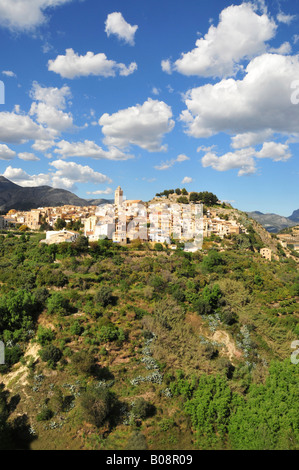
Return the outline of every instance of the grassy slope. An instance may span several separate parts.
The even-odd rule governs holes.
[[[209,256],[209,251],[203,254],[190,256],[170,252],[130,251],[93,259],[87,254],[75,257],[57,256],[56,267],[69,278],[66,287],[48,287],[51,292],[61,292],[70,299],[75,312],[66,316],[49,314],[46,307],[38,318],[38,324],[55,331],[54,344],[63,351],[64,361],[51,370],[38,356],[39,345],[31,341],[28,353],[36,360],[34,366],[30,367],[28,355],[24,364],[16,364],[9,373],[1,376],[13,396],[20,394],[21,398],[10,418],[26,413],[38,437],[31,444],[31,449],[122,449],[126,447],[129,435],[136,427],[145,435],[149,449],[197,449],[190,419],[183,410],[185,399],[181,396],[166,397],[163,391],[171,386],[178,370],[182,370],[186,377],[199,377],[203,374],[226,375],[228,361],[236,368],[229,382],[231,389],[241,394],[245,393],[249,383],[263,383],[267,374],[267,366],[272,359],[284,360],[290,356],[290,343],[298,338],[298,302],[291,287],[298,276],[295,261],[283,259],[269,263],[262,259],[258,253],[244,249],[237,249],[235,241],[228,240],[223,254],[224,268],[217,266],[207,271],[203,268],[202,259]],[[99,429],[88,423],[80,405],[80,391],[88,384],[100,380],[114,381],[111,389],[117,398],[112,423]],[[200,296],[205,285],[213,285],[219,283],[228,310],[237,314],[237,322],[231,325],[215,320],[215,315],[204,317],[197,315],[194,300]],[[131,379],[151,373],[143,363],[146,330],[157,335],[149,347],[163,377],[162,384],[145,382],[135,386],[131,384]],[[131,425],[123,424],[125,417],[120,411],[141,396],[156,408],[155,415]],[[53,397],[55,386],[59,386],[65,395],[75,397],[69,411],[57,412],[49,422],[37,422],[36,417],[46,403],[53,409]],[[85,374],[73,364],[74,353],[88,349],[97,360],[98,375]],[[100,316],[96,317],[97,306],[93,298],[101,285],[110,286],[118,303],[100,309]],[[126,340],[107,342],[99,340],[100,328],[109,321],[126,333]],[[165,323],[157,316],[157,306],[163,304],[178,312]],[[185,300],[177,301],[173,297],[174,284],[185,294]],[[84,330],[82,335],[73,335],[71,328],[76,321]],[[2,276],[2,292],[9,289]],[[222,248],[215,242],[213,247]],[[211,348],[217,351],[211,355]]]

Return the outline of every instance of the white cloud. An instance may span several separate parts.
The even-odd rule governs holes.
[[[71,113],[65,113],[61,110],[55,108],[44,103],[39,103],[33,102],[29,114],[31,115],[35,115],[38,122],[46,125],[55,132],[54,134],[70,129],[73,125],[73,119]]]
[[[72,48],[66,49],[66,55],[58,55],[55,60],[48,60],[48,70],[61,75],[62,77],[72,79],[76,77],[93,75],[107,77],[114,77],[118,71],[123,77],[132,74],[137,68],[137,64],[133,61],[128,67],[121,63],[118,63],[112,60],[108,60],[104,53],[93,54],[95,53],[88,51],[85,56],[76,54]]]
[[[188,184],[194,181],[193,180],[191,177],[185,176],[182,181],[181,183],[184,184]]]
[[[182,54],[181,58],[176,61],[173,66],[175,70],[185,75],[195,75],[207,77],[211,76],[218,77],[233,75],[240,69],[239,60],[251,58],[266,51],[267,47],[265,42],[274,37],[277,27],[274,21],[269,18],[265,13],[261,15],[257,14],[255,6],[251,3],[243,3],[240,5],[232,5],[226,8],[221,12],[218,27],[212,25],[206,35],[196,41],[196,48],[190,52]]]
[[[292,155],[289,148],[287,144],[285,144],[274,142],[265,142],[263,145],[262,149],[258,152],[256,153],[256,157],[259,158],[269,158],[275,161],[285,161],[291,158],[293,156]]]
[[[128,147],[130,144],[138,146],[151,152],[161,151],[166,150],[167,146],[161,146],[161,142],[165,133],[171,132],[175,124],[172,119],[172,110],[164,101],[153,100],[149,97],[142,105],[138,104],[135,106],[127,108],[110,115],[106,113],[101,116],[99,123],[102,127],[102,131],[105,136],[104,141],[106,145],[122,148]]]
[[[63,180],[65,185],[67,184],[70,188],[76,183],[94,183],[98,184],[105,183],[111,183],[112,181],[109,177],[93,170],[93,169],[88,166],[79,165],[73,162],[67,162],[63,160],[57,160],[49,163],[57,170],[52,179],[54,187],[58,187],[59,182]]]
[[[239,169],[238,176],[253,174],[257,171],[254,158],[255,152],[255,148],[247,148],[233,152],[229,152],[219,157],[215,154],[210,152],[205,155],[201,160],[203,167],[211,167],[216,170],[222,172],[233,169]]]
[[[271,48],[270,47],[269,52],[274,53],[285,55],[290,54],[292,50],[291,44],[288,42],[284,42],[280,47],[276,48]]]
[[[298,94],[298,90],[291,91],[291,83],[299,79],[299,56],[285,56],[274,54],[264,54],[250,61],[246,69],[246,75],[242,80],[228,79],[220,81],[214,85],[211,84],[192,89],[185,95],[185,102],[187,109],[182,112],[181,119],[186,125],[186,132],[195,137],[208,137],[221,132],[228,132],[232,134],[244,134],[268,131],[286,133],[298,133],[299,125],[299,118],[298,107],[291,103],[292,92]]]
[[[42,127],[36,124],[29,116],[17,114],[13,112],[12,113],[6,112],[0,112],[0,141],[10,143],[23,143],[29,140],[42,139],[47,139],[49,136],[48,132]]]
[[[216,170],[222,172],[234,169],[239,169],[238,175],[240,176],[252,174],[256,173],[257,169],[255,159],[262,159],[267,158],[277,162],[280,161],[286,161],[292,156],[288,145],[276,142],[265,142],[260,151],[256,151],[253,147],[249,147],[231,152],[229,152],[221,156],[217,156],[215,153],[209,152],[201,159],[203,167],[211,167]]]
[[[7,145],[4,144],[0,144],[0,160],[10,160],[14,158],[16,154],[16,152],[10,149]]]
[[[177,158],[162,162],[161,163],[161,164],[154,167],[155,169],[160,170],[166,170],[172,167],[175,163],[179,162],[180,163],[187,160],[190,160],[190,158],[183,154],[179,154]]]
[[[133,155],[127,154],[118,149],[114,147],[109,148],[107,152],[92,141],[86,140],[83,142],[73,142],[73,143],[63,140],[56,144],[56,148],[53,153],[59,154],[62,158],[75,157],[90,157],[96,159],[121,160],[126,160],[134,157]]]
[[[236,149],[241,148],[257,145],[263,142],[271,137],[273,133],[270,129],[266,129],[266,130],[254,132],[249,132],[237,135],[232,138],[232,142],[231,146]]]
[[[188,160],[190,160],[190,158],[183,154],[182,154],[178,155],[178,156],[176,160],[178,162],[182,162]]]
[[[119,72],[121,76],[128,76],[135,72],[137,69],[137,64],[134,62],[132,62],[128,67],[121,63],[117,64],[116,63],[116,67],[121,71]]]
[[[23,169],[19,168],[13,168],[10,166],[8,166],[3,174],[4,177],[15,183],[25,187],[33,187],[45,185],[49,185],[51,182],[51,178],[50,174],[28,175]]]
[[[18,154],[18,158],[19,158],[25,161],[37,161],[41,160],[34,154],[29,152],[22,152]]]
[[[89,191],[85,194],[92,195],[100,195],[105,194],[103,195],[108,195],[113,193],[113,189],[112,188],[108,188],[105,190],[98,190],[91,192]]]
[[[161,67],[163,71],[169,74],[173,73],[172,72],[172,67],[171,63],[169,59],[165,59],[167,60],[162,60],[161,63]]]
[[[34,81],[30,96],[38,102],[33,102],[29,114],[32,115],[36,115],[36,118],[39,123],[47,125],[50,129],[54,131],[54,134],[69,129],[73,126],[73,118],[71,113],[67,113],[63,111],[71,98],[71,93],[69,87],[63,86],[61,89],[53,87],[43,87]]]
[[[61,88],[53,87],[42,87],[38,82],[34,81],[30,93],[31,98],[36,101],[45,103],[46,105],[54,107],[58,109],[65,109],[67,105],[72,97],[71,91],[69,87],[65,85]]]
[[[47,18],[44,11],[70,2],[73,0],[0,0],[0,25],[5,27],[13,31],[28,31],[32,30],[46,22]]]
[[[16,74],[14,72],[10,71],[2,71],[2,74],[8,77],[15,78],[16,78]]]
[[[216,148],[216,145],[214,144],[210,146],[200,146],[197,148],[197,152],[209,152],[215,148]]]
[[[155,96],[159,95],[160,91],[157,87],[153,87],[152,90],[152,94],[157,95]]]
[[[296,15],[291,15],[285,14],[281,12],[277,15],[277,20],[282,23],[289,25],[296,17]]]
[[[44,152],[48,150],[54,146],[55,145],[55,141],[53,140],[36,140],[34,144],[32,146],[33,149],[40,152]]]
[[[138,28],[137,24],[133,26],[127,23],[120,12],[114,12],[108,15],[105,24],[105,31],[108,37],[112,34],[117,36],[119,40],[123,40],[130,45],[134,45],[134,40],[135,34]]]
[[[35,175],[30,175],[20,168],[13,168],[9,165],[3,174],[3,176],[19,185],[28,187],[32,186],[32,187],[44,185],[48,185],[57,188],[73,189],[76,183],[91,183],[98,184],[107,183],[109,184],[113,181],[107,176],[95,171],[88,166],[79,165],[73,162],[66,162],[61,160],[57,160],[50,163],[51,166],[55,168],[55,171],[51,171],[46,174],[43,173]]]

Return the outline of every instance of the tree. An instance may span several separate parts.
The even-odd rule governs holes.
[[[101,287],[100,287],[95,296],[95,301],[101,305],[101,306],[106,307],[109,305],[113,305],[114,304],[116,299],[113,294],[113,292],[111,288],[107,286],[103,286]]]
[[[193,427],[197,430],[197,440],[200,449],[223,448],[229,423],[230,413],[233,398],[233,394],[230,389],[225,378],[218,376],[217,377],[204,375],[199,380],[197,388],[193,394],[193,397],[185,404],[185,410],[191,417]]]
[[[66,221],[60,218],[58,218],[56,222],[54,227],[56,228],[54,229],[58,231],[61,230],[66,227]]]
[[[83,410],[86,420],[97,427],[101,427],[107,419],[112,406],[112,395],[110,391],[104,388],[99,387],[91,386],[81,396],[81,406]]]
[[[135,416],[139,419],[143,420],[148,417],[154,414],[155,410],[155,407],[150,403],[146,401],[143,397],[140,397],[133,401],[135,402],[134,403],[132,407],[132,410]]]
[[[288,358],[283,362],[272,362],[269,369],[269,374],[264,385],[262,384],[258,385],[254,384],[250,386],[246,400],[240,398],[238,405],[233,413],[228,427],[230,442],[234,449],[239,450],[281,450],[298,449],[299,437],[299,428],[298,419],[299,411],[298,388],[298,366],[291,363]]]
[[[216,309],[220,306],[220,301],[222,294],[218,284],[213,284],[215,285],[211,288],[210,286],[206,286],[203,290],[201,297],[195,302],[198,313],[201,315],[214,313]]]
[[[64,297],[65,296],[61,293],[59,292],[55,292],[47,299],[47,303],[48,313],[53,314],[67,315],[69,313],[70,309],[70,304],[68,299]]]
[[[62,357],[62,353],[60,349],[55,346],[51,344],[42,349],[40,352],[40,356],[41,358],[44,362],[48,362],[49,365],[56,365]]]
[[[82,350],[78,352],[73,355],[72,360],[73,363],[78,371],[84,374],[92,374],[94,370],[95,364],[95,358],[93,354],[87,351]]]

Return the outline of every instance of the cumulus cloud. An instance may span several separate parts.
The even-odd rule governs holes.
[[[218,156],[214,153],[210,152],[205,155],[201,160],[203,167],[211,167],[216,170],[222,172],[233,169],[239,169],[238,176],[254,174],[257,170],[254,158],[255,152],[255,148],[248,148],[246,149],[242,149],[235,152],[229,152],[221,156]]]
[[[166,170],[172,167],[175,163],[180,162],[178,163],[188,160],[190,158],[183,154],[179,154],[177,158],[162,162],[161,163],[160,165],[155,166],[155,169],[160,170]]]
[[[67,104],[72,97],[71,91],[69,87],[65,85],[61,88],[53,87],[42,87],[38,82],[34,81],[30,93],[30,97],[34,100],[45,103],[46,105],[54,107],[60,109],[65,109]]]
[[[63,111],[65,108],[71,97],[70,87],[64,86],[60,89],[55,87],[42,87],[36,82],[34,82],[30,95],[36,101],[32,103],[29,115],[35,115],[38,122],[46,125],[55,132],[59,133],[60,132],[69,129],[73,126],[73,118],[71,114]]]
[[[241,80],[225,79],[213,85],[211,84],[189,90],[184,98],[187,109],[182,112],[180,119],[186,124],[186,132],[190,135],[196,137],[208,137],[224,131],[233,134],[259,133],[266,131],[285,133],[298,133],[299,125],[298,107],[291,103],[291,83],[297,81],[299,74],[299,56],[285,56],[267,53],[255,58],[247,65],[245,77]],[[298,94],[298,89],[293,92]]]
[[[16,154],[16,152],[10,149],[7,145],[4,144],[0,144],[0,160],[10,160],[14,158]]]
[[[8,77],[15,78],[16,78],[16,74],[14,72],[10,71],[8,71],[4,70],[3,72],[2,70],[2,74]]]
[[[118,39],[122,40],[131,45],[134,45],[134,40],[135,34],[138,28],[137,24],[133,26],[126,22],[121,12],[114,12],[108,15],[105,24],[105,31],[108,37],[112,34],[113,35],[117,35]]]
[[[104,190],[98,190],[90,192],[89,190],[86,194],[91,195],[100,195],[105,194],[103,195],[108,195],[113,193],[113,189],[112,188],[108,188]]]
[[[151,152],[161,151],[166,150],[167,146],[160,146],[164,135],[172,130],[175,124],[172,119],[172,108],[162,101],[154,100],[150,98],[141,105],[138,105],[121,110],[111,115],[106,113],[101,116],[99,123],[102,127],[102,131],[105,136],[104,143],[109,146],[113,146],[121,148],[125,148],[132,144],[138,146]]]
[[[256,164],[256,159],[262,159],[267,158],[277,162],[280,161],[287,161],[292,155],[287,144],[284,144],[276,142],[265,142],[259,151],[252,147],[248,147],[243,149],[237,150],[234,152],[229,152],[221,156],[217,156],[214,152],[208,152],[201,160],[203,167],[211,167],[216,170],[222,172],[234,169],[238,169],[238,176],[248,175],[256,173],[257,169]]]
[[[93,75],[107,77],[114,77],[118,73],[123,76],[128,76],[137,70],[137,65],[134,61],[128,66],[121,63],[118,63],[112,60],[108,60],[106,55],[103,53],[94,54],[93,52],[87,52],[85,56],[75,53],[73,49],[69,47],[66,51],[65,55],[58,55],[55,60],[48,60],[48,70],[61,75],[60,77],[72,79],[76,77]]]
[[[273,133],[271,129],[266,129],[266,130],[254,132],[249,132],[241,134],[235,135],[237,136],[232,137],[232,141],[231,146],[235,149],[253,146],[262,143],[271,137]]]
[[[93,141],[86,140],[83,142],[70,142],[63,140],[56,144],[56,148],[53,153],[59,154],[62,158],[75,157],[90,157],[96,159],[121,160],[126,160],[134,157],[133,155],[127,154],[116,148],[112,146],[107,152],[99,146]]]
[[[19,158],[25,161],[37,161],[41,160],[34,154],[29,152],[22,152],[18,154],[18,158]]]
[[[55,145],[55,141],[53,140],[36,140],[32,146],[33,149],[40,152],[44,152],[48,150],[54,146]]]
[[[33,187],[45,185],[49,185],[51,182],[51,176],[48,174],[30,175],[20,168],[15,168],[8,166],[3,174],[4,177],[15,183],[25,187]]]
[[[57,170],[52,178],[53,186],[56,188],[59,181],[63,180],[65,185],[67,184],[70,188],[76,183],[97,183],[95,184],[107,183],[109,184],[113,182],[109,177],[93,170],[93,169],[86,165],[87,166],[80,165],[73,162],[67,162],[63,160],[57,160],[49,163]]]
[[[239,62],[243,59],[249,59],[266,51],[267,47],[266,42],[274,37],[277,27],[274,21],[268,17],[266,13],[259,15],[256,11],[256,7],[251,3],[243,3],[240,5],[233,5],[226,8],[221,12],[218,27],[212,25],[206,35],[196,41],[196,46],[192,51],[185,53],[171,66],[170,61],[163,61],[162,69],[170,74],[172,68],[185,75],[196,75],[206,77],[223,77],[235,74],[240,68]]]
[[[19,185],[28,187],[32,186],[32,187],[44,185],[49,185],[55,188],[73,189],[76,183],[87,183],[98,184],[107,183],[109,184],[113,181],[107,176],[95,171],[88,166],[79,165],[73,162],[66,162],[62,160],[57,160],[50,163],[50,164],[55,170],[51,171],[48,173],[42,173],[34,175],[30,175],[20,168],[15,168],[8,166],[3,174],[3,176]]]
[[[263,145],[262,149],[258,152],[256,153],[256,157],[259,158],[269,158],[275,161],[285,161],[291,158],[292,156],[288,145],[276,142],[265,142]]]
[[[184,184],[188,184],[192,182],[193,182],[193,181],[192,177],[185,176],[182,181],[181,183]]]
[[[170,74],[172,73],[172,65],[169,59],[165,59],[167,60],[162,60],[161,63],[162,70],[167,73]]]
[[[156,96],[160,94],[160,89],[156,88],[158,87],[153,87],[152,90],[152,94],[156,95]]]
[[[282,23],[289,25],[296,17],[296,15],[291,15],[280,12],[277,16],[277,20]]]
[[[13,143],[24,143],[29,140],[42,139],[47,139],[49,136],[48,132],[41,126],[35,123],[29,116],[25,115],[17,114],[14,112],[0,112],[0,139],[2,142]]]
[[[269,52],[274,53],[285,55],[290,54],[292,50],[292,47],[290,43],[288,42],[284,42],[282,45],[277,48],[271,48],[270,47]]]
[[[0,0],[0,25],[9,29],[12,31],[30,31],[41,25],[47,21],[47,17],[44,11],[70,2],[73,0]]]

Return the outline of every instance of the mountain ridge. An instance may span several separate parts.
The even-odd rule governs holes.
[[[273,233],[277,233],[285,228],[291,227],[297,225],[299,222],[299,209],[294,211],[292,215],[288,217],[283,216],[273,213],[267,213],[265,214],[261,212],[257,211],[250,212],[246,212],[247,215],[262,225],[268,232]]]
[[[0,211],[4,213],[12,209],[19,210],[29,210],[44,206],[45,207],[52,207],[66,205],[74,205],[78,206],[97,205],[104,203],[111,203],[113,200],[103,199],[84,199],[67,190],[63,189],[54,188],[50,186],[23,187],[14,183],[0,174]]]

